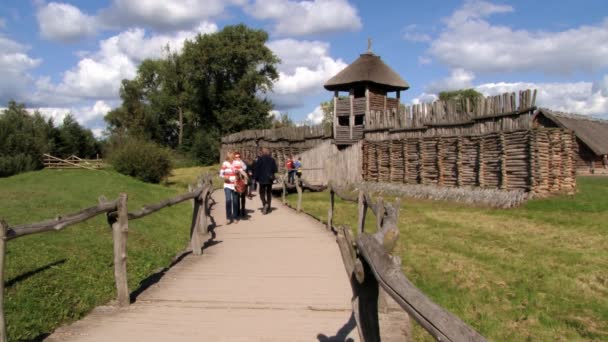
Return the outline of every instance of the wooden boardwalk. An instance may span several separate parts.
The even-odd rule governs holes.
[[[127,308],[121,309],[111,306],[99,307],[82,320],[56,330],[47,340],[52,341],[247,341],[333,341],[358,340],[357,328],[351,314],[351,290],[334,236],[326,230],[322,224],[305,215],[299,215],[273,198],[273,213],[263,216],[259,210],[261,204],[257,196],[248,202],[251,218],[232,225],[225,225],[224,191],[216,191],[213,196],[217,203],[213,208],[212,215],[217,222],[215,242],[205,248],[202,256],[187,256],[173,267],[155,284],[139,295],[136,302]]]

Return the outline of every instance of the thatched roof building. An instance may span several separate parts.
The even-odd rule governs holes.
[[[409,84],[404,80],[391,68],[382,61],[380,56],[376,55],[371,52],[367,52],[360,55],[361,56],[344,69],[327,81],[324,85],[325,89],[332,91],[339,90],[343,90],[347,91],[357,85],[373,84],[387,91],[396,91],[409,89]]]
[[[381,113],[398,113],[400,101],[400,91],[409,89],[409,84],[404,80],[392,69],[382,61],[380,57],[369,50],[370,46],[367,52],[363,53],[351,64],[327,81],[324,86],[327,90],[334,91],[334,116],[333,133],[335,145],[346,146],[363,139],[366,122],[371,117]],[[348,96],[340,96],[340,92],[348,92]],[[387,96],[389,92],[395,92],[395,97]]]
[[[579,150],[577,164],[579,171],[595,173],[600,171],[604,172],[608,167],[608,120],[597,119],[586,116],[559,112],[544,108],[540,108],[536,113],[534,119],[534,125],[538,127],[557,127],[571,130],[576,134]]]

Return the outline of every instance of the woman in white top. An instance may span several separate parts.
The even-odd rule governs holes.
[[[235,190],[236,176],[236,171],[233,165],[234,157],[233,152],[228,152],[226,158],[221,167],[220,171],[220,175],[224,180],[224,187],[226,206],[226,218],[227,224],[231,224],[234,220],[238,220],[238,209],[239,211],[238,195]]]

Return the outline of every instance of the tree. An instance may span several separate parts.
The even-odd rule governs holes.
[[[138,69],[137,76],[132,80],[123,80],[120,94],[123,104],[105,117],[111,133],[137,137],[152,140],[163,145],[188,151],[205,162],[216,162],[218,150],[216,141],[223,135],[246,129],[267,128],[272,124],[267,114],[272,108],[272,103],[264,96],[278,77],[275,65],[280,61],[265,45],[269,35],[261,30],[254,30],[242,25],[224,27],[222,31],[212,34],[198,35],[191,41],[186,41],[181,53],[172,51],[167,46],[165,58],[157,60],[145,60]]]
[[[324,115],[323,116],[322,125],[329,128],[333,129],[334,109],[334,103],[333,99],[328,101],[320,103],[320,106],[322,110]]]
[[[290,118],[288,113],[282,113],[278,115],[280,116],[279,117],[275,117],[273,118],[272,127],[273,129],[287,127],[294,127],[295,125],[292,119]]]
[[[457,104],[457,109],[463,112],[466,107],[466,101],[468,100],[470,104],[470,109],[473,110],[475,109],[480,99],[483,98],[483,94],[480,93],[474,89],[470,88],[469,89],[465,89],[450,91],[444,91],[439,93],[439,100],[444,101],[455,101]]]
[[[99,145],[94,136],[91,130],[83,128],[70,113],[64,119],[62,124],[58,129],[59,134],[55,154],[64,158],[73,155],[83,158],[94,158],[99,152]]]

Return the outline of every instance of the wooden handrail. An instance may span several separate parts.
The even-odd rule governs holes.
[[[390,254],[394,248],[399,236],[398,223],[400,198],[393,204],[384,202],[380,196],[375,204],[367,192],[360,190],[357,199],[344,188],[330,185],[330,207],[328,213],[328,227],[334,231],[353,292],[353,313],[358,327],[361,340],[367,342],[381,340],[378,309],[379,286],[383,289],[395,302],[438,341],[472,341],[476,342],[487,341],[484,337],[460,319],[429,299],[425,294],[409,281],[401,269],[400,260]],[[333,228],[334,194],[345,200],[358,203],[359,219],[358,236],[355,240],[349,227]],[[377,232],[373,234],[364,233],[365,216],[368,206],[376,215]]]
[[[409,281],[402,271],[400,265],[395,262],[376,239],[369,234],[363,233],[357,240],[357,249],[369,267],[370,273],[364,276],[374,276],[379,284],[395,301],[403,309],[437,340],[442,341],[486,341],[486,339],[460,319],[431,300],[425,294]]]
[[[114,267],[115,283],[117,290],[117,301],[119,306],[127,306],[130,302],[127,279],[127,248],[128,226],[129,220],[139,219],[167,207],[189,200],[193,200],[193,213],[192,224],[190,232],[191,238],[190,246],[194,255],[202,255],[203,239],[208,230],[207,217],[210,211],[209,199],[213,191],[212,179],[208,175],[199,179],[197,188],[188,192],[152,205],[145,205],[139,210],[129,213],[127,209],[127,194],[121,193],[117,200],[109,201],[100,195],[99,204],[65,216],[30,224],[24,224],[11,227],[0,218],[0,279],[4,279],[4,263],[6,251],[6,242],[19,237],[54,230],[60,230],[72,225],[85,221],[105,212],[112,230],[114,249]],[[0,281],[0,342],[6,342],[6,333],[4,309],[4,282]]]
[[[36,223],[19,225],[7,228],[6,239],[11,240],[23,236],[55,230],[60,230],[83,221],[85,221],[100,214],[115,211],[117,207],[117,200],[110,202],[106,202],[63,217],[62,216],[58,216],[54,219],[47,220]]]

